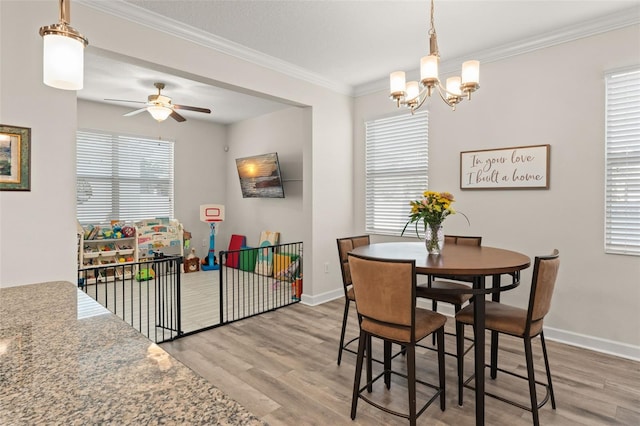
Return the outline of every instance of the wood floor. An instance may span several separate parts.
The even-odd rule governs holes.
[[[337,351],[344,301],[336,300],[316,307],[298,304],[222,327],[162,344],[163,348],[270,425],[407,425],[406,420],[384,413],[363,402],[359,401],[356,421],[349,419],[356,356],[345,351],[340,367],[336,365]],[[540,410],[540,424],[545,425],[640,425],[640,363],[553,342],[547,341],[557,406],[554,411],[549,403]],[[429,407],[418,420],[418,425],[475,425],[473,391],[468,389],[464,392],[465,401],[463,407],[457,406],[456,369],[455,358],[446,356],[447,406],[443,413],[437,403]],[[532,425],[530,413],[492,398],[486,398],[486,425]],[[501,336],[500,367],[524,373],[524,354],[520,340]],[[528,383],[503,374],[494,381],[487,379],[487,389],[528,400]],[[390,392],[375,386],[372,395],[390,406],[398,407],[406,401],[406,389],[401,378],[394,378]],[[420,350],[417,357],[418,376],[432,383],[436,380],[436,352]],[[544,370],[539,342],[535,340],[534,345],[537,379],[544,380]],[[352,308],[347,335],[353,337],[358,334],[356,318]],[[404,370],[405,358],[396,357],[393,362],[393,369]],[[465,360],[465,371],[472,372],[473,355],[470,351]],[[446,342],[447,350],[453,350],[455,341],[449,336]],[[418,394],[418,404],[428,396],[427,392]],[[381,354],[381,347],[374,347],[374,355]],[[452,329],[454,322],[450,319],[446,329]]]

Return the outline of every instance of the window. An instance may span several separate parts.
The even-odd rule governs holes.
[[[424,111],[413,115],[409,114],[366,122],[366,232],[371,233],[399,236],[407,221],[410,211],[409,202],[414,199],[418,199],[427,188],[428,182],[428,113]]]
[[[605,253],[640,255],[640,66],[633,69],[613,72],[606,74],[606,154],[605,211]]]
[[[103,223],[113,220],[134,221],[146,218],[163,217],[174,218],[174,142],[82,130],[77,132],[77,216],[80,224]]]

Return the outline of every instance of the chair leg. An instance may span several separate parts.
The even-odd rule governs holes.
[[[463,391],[464,359],[464,325],[461,321],[456,321],[456,343],[457,359],[458,381],[458,403],[461,407],[463,404]]]
[[[367,333],[366,345],[367,355],[366,359],[367,375],[367,384],[368,382],[367,390],[370,394],[372,391],[372,357],[373,359],[372,350],[372,336]]]
[[[437,341],[438,362],[439,376],[440,398],[440,407],[442,411],[445,411],[446,405],[446,387],[445,374],[444,363],[445,365],[444,357],[445,353],[444,342],[444,325],[436,331],[438,343]]]
[[[436,300],[432,300],[432,310],[433,312],[437,312],[437,302]],[[435,346],[436,344],[436,333],[433,333],[432,336],[432,345]]]
[[[491,379],[496,379],[497,375],[498,351],[498,347],[499,333],[495,331],[491,331],[491,348],[490,375]]]
[[[527,373],[529,384],[530,395],[531,403],[531,409],[533,418],[533,422],[534,426],[539,426],[538,406],[537,401],[536,388],[534,368],[533,361],[531,338],[527,336],[524,339],[524,346],[527,368]]]
[[[416,386],[415,351],[415,345],[411,344],[407,346],[407,363],[408,385],[409,409],[409,416],[410,426],[416,426]]]
[[[339,350],[338,354],[337,365],[340,365],[343,349],[347,322],[349,310],[350,301],[346,298],[345,304],[343,318],[341,334],[339,346]]]
[[[354,383],[352,398],[351,415],[351,419],[354,420],[356,416],[357,404],[359,397],[359,392],[363,362],[364,355],[366,343],[366,339],[365,332],[360,331],[358,346],[358,350],[356,366],[355,372]],[[370,358],[369,354],[367,358]]]
[[[384,381],[387,389],[390,389],[391,383],[391,342],[384,340]]]
[[[554,396],[552,381],[548,359],[545,340],[544,336],[542,331],[540,334],[541,343],[543,352],[543,356],[545,364],[547,379],[552,407],[554,409],[556,409],[555,397]]]

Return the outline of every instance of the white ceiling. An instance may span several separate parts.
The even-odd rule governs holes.
[[[233,1],[152,0],[131,0],[105,1],[77,0],[83,4],[179,35],[206,40],[211,47],[351,95],[385,87],[388,73],[397,70],[416,70],[421,56],[428,54],[429,0],[413,1],[392,0],[382,1],[237,0]],[[453,71],[466,59],[479,59],[486,62],[533,48],[543,46],[640,22],[640,0],[615,1],[539,0],[466,1],[452,0],[435,0],[435,21],[443,72]],[[166,83],[165,94],[178,104],[210,108],[213,112],[210,117],[203,114],[184,112],[186,118],[208,119],[222,123],[231,123],[286,107],[283,103],[217,88],[185,76],[176,76],[170,69],[151,64],[125,62],[90,46],[86,51],[85,70],[85,87],[77,97],[98,101],[109,98],[145,101],[147,96],[157,92],[152,83],[159,81]],[[90,27],[81,31],[91,40]]]

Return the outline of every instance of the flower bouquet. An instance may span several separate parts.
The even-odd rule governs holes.
[[[415,200],[410,202],[411,210],[408,221],[402,231],[402,236],[409,225],[414,222],[416,235],[420,238],[418,224],[422,222],[425,235],[425,242],[428,252],[432,254],[439,254],[442,249],[444,242],[444,237],[442,224],[446,217],[456,212],[451,205],[455,200],[453,195],[447,192],[425,191],[421,200]],[[468,220],[467,216],[461,213]]]

